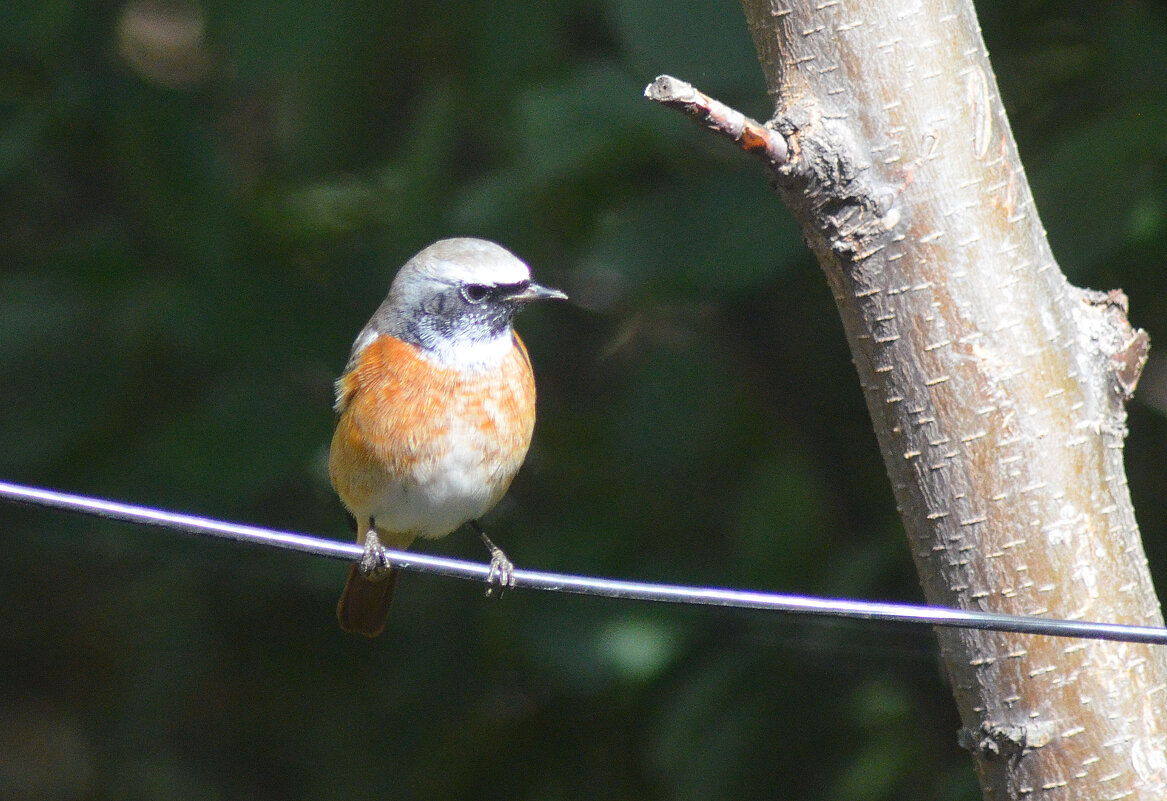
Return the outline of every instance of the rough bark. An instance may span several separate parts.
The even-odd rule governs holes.
[[[927,600],[934,604],[1024,614],[1152,625],[1164,623],[1148,572],[1123,469],[1124,406],[1146,358],[1147,338],[1127,323],[1125,295],[1078,289],[1067,282],[1052,256],[1012,137],[971,2],[944,0],[927,3],[886,0],[742,0],[776,110],[768,126],[786,139],[786,161],[772,160],[777,188],[799,221],[834,293]],[[937,632],[963,725],[958,741],[972,753],[986,799],[1161,799],[1167,796],[1167,650],[1147,646],[963,630]]]

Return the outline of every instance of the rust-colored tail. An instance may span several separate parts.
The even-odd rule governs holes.
[[[372,638],[381,634],[386,624],[399,571],[391,568],[388,573],[371,578],[362,573],[356,564],[350,568],[349,577],[337,607],[337,618],[342,629],[347,632],[360,634]]]

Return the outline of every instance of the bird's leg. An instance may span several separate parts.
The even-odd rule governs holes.
[[[486,546],[491,556],[489,570],[486,581],[487,582],[486,595],[491,596],[496,588],[501,592],[501,590],[515,587],[514,564],[499,547],[494,544],[477,521],[470,521],[471,526],[476,530]]]
[[[358,565],[359,572],[368,580],[377,580],[388,578],[392,571],[392,566],[386,555],[384,547],[381,543],[374,529],[374,521],[370,517],[368,529],[364,539],[364,552]]]

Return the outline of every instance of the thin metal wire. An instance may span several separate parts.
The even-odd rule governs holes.
[[[1167,645],[1167,628],[1053,619],[918,605],[825,598],[738,590],[629,581],[518,569],[514,570],[515,587],[634,600],[765,610],[806,615],[932,626],[951,627]],[[355,544],[206,518],[0,481],[0,499],[109,519],[283,549],[340,560],[357,561],[363,554],[362,548]],[[399,569],[478,581],[487,581],[489,565],[414,552],[387,550],[388,560]]]

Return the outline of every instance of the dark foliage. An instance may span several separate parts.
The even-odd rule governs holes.
[[[712,0],[366,2],[126,3],[15,0],[0,7],[0,477],[342,538],[351,536],[325,473],[333,379],[400,262],[441,235],[481,235],[501,241],[577,302],[533,310],[520,319],[540,380],[540,419],[528,464],[487,527],[521,566],[622,577],[915,601],[920,594],[831,299],[796,230],[753,161],[639,96],[654,75],[668,71],[763,119],[767,100],[740,11]],[[331,615],[345,566],[19,508],[0,507],[6,554],[0,565],[0,797],[7,799],[821,799],[954,801],[979,797],[970,767],[954,741],[957,721],[929,638],[905,631],[524,593],[485,602],[480,588],[429,577],[405,577],[387,635],[374,642],[342,635]],[[1129,291],[1134,321],[1157,335],[1166,311],[1166,16],[1152,0],[1116,4],[981,2],[986,36],[1054,250],[1074,283]],[[1130,479],[1153,564],[1164,565],[1167,369],[1152,362],[1131,416]],[[477,537],[461,534],[427,548],[482,559]]]

